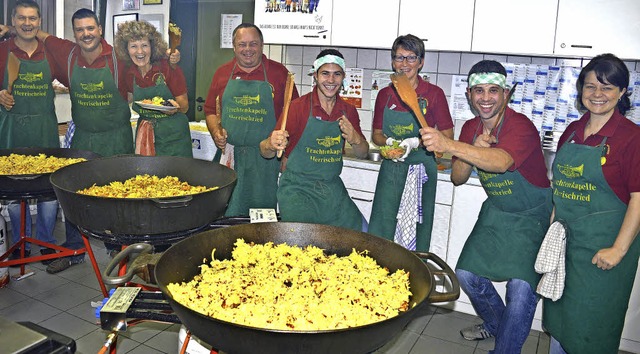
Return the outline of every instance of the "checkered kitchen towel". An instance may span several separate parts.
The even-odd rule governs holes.
[[[397,224],[394,237],[394,241],[409,250],[416,251],[416,237],[417,223],[422,223],[422,185],[428,181],[428,177],[423,164],[418,164],[409,166],[404,189],[401,199],[397,217]]]
[[[565,279],[565,262],[566,240],[566,232],[564,224],[556,220],[550,227],[547,232],[539,250],[535,264],[536,273],[543,274],[536,291],[542,296],[550,299],[556,301],[562,297]]]

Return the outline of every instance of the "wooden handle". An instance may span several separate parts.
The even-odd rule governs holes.
[[[218,119],[221,123],[221,111],[220,96],[216,96],[216,114]],[[225,150],[224,146],[221,150],[222,154],[226,153],[225,152]]]
[[[15,56],[13,52],[9,52],[8,58],[7,75],[7,91],[10,95],[12,92],[13,84],[18,77],[19,72],[20,68],[20,60]]]
[[[287,123],[288,112],[291,101],[294,84],[293,73],[289,72],[287,78],[286,85],[285,83],[284,103],[283,110],[281,114],[281,125],[280,130],[285,131],[286,129],[286,121]],[[277,157],[280,158],[282,157],[284,150],[279,150],[277,153]]]
[[[513,86],[511,88],[506,100],[501,108],[498,118],[495,125],[494,126],[491,130],[489,134],[489,135],[493,135],[493,134],[495,130],[501,122],[502,121],[506,111],[506,109],[518,85],[518,82],[515,82]]]

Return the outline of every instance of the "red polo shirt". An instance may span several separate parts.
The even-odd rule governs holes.
[[[575,132],[572,141],[577,144],[596,146],[602,142],[603,138],[607,137],[606,143],[609,147],[606,157],[606,163],[602,167],[604,177],[609,185],[622,202],[628,205],[630,198],[630,193],[640,192],[640,127],[626,118],[617,110],[617,109],[605,125],[601,128],[599,132],[584,139],[584,131],[590,116],[590,112],[586,113],[577,121],[571,123],[566,129],[560,138],[558,144],[558,152],[573,132]]]
[[[71,73],[73,70],[73,66],[77,58],[77,65],[81,67],[89,68],[93,69],[102,68],[108,65],[112,73],[114,72],[114,66],[112,58],[113,47],[106,42],[103,38],[101,39],[102,51],[98,57],[90,65],[81,54],[81,48],[74,42],[65,39],[61,39],[54,36],[48,36],[44,43],[47,50],[52,53],[57,67],[57,72],[59,75],[55,78],[67,87],[70,87],[68,73],[68,58],[71,51],[75,48],[72,59],[70,63],[71,67]],[[123,85],[128,65],[123,61],[118,60],[119,82],[119,90],[123,98],[127,101],[127,92]]]
[[[417,95],[427,99],[428,104],[425,119],[428,125],[442,131],[453,128],[454,124],[452,119],[444,92],[441,88],[426,81],[418,76],[418,86],[416,90]],[[395,106],[393,110],[401,112],[412,111],[399,97],[395,89],[391,85],[380,90],[376,98],[374,115],[372,125],[373,129],[383,129],[383,115],[385,107],[391,107]]]
[[[334,107],[330,115],[321,106],[317,91],[317,87],[314,87],[313,91],[291,102],[286,123],[286,129],[289,134],[289,142],[284,155],[288,157],[298,143],[305,128],[312,108],[311,116],[330,122],[337,120],[344,115],[345,115],[358,133],[362,136],[359,115],[356,108],[338,96]],[[276,129],[279,129],[281,125],[281,120],[279,119],[276,125]],[[311,100],[313,96],[313,107],[311,107]]]
[[[4,89],[3,85],[4,85],[5,72],[7,67],[8,53],[12,51],[19,60],[40,61],[47,57],[52,77],[56,78],[56,66],[51,54],[46,50],[44,44],[39,40],[36,50],[32,54],[30,58],[27,53],[18,47],[15,43],[15,36],[3,42],[0,42],[0,89]]]
[[[218,95],[221,99],[229,79],[256,80],[265,81],[264,73],[266,69],[267,79],[274,91],[274,105],[276,120],[280,117],[284,104],[284,94],[286,81],[288,74],[287,68],[283,65],[275,61],[268,59],[263,53],[262,58],[262,63],[255,69],[249,73],[241,70],[239,66],[235,66],[235,70],[233,70],[236,63],[235,58],[219,67],[214,74],[204,106],[205,115],[216,114],[216,105],[215,100]],[[292,100],[300,97],[295,86],[292,95]]]
[[[143,76],[137,66],[133,65],[130,66],[125,76],[124,86],[127,92],[133,93],[134,81],[136,85],[143,88],[150,87],[155,85],[155,78],[158,73],[164,75],[166,84],[174,97],[187,94],[187,90],[186,81],[183,72],[179,66],[171,67],[169,63],[168,59],[162,59],[153,65],[143,78]]]
[[[509,172],[517,170],[529,183],[539,187],[545,188],[550,186],[550,181],[548,180],[546,167],[541,146],[541,141],[539,133],[534,125],[525,115],[515,112],[511,108],[507,108],[503,121],[502,126],[498,132],[498,143],[491,147],[500,148],[507,152],[514,161],[513,165],[509,168]],[[472,145],[474,136],[481,135],[483,130],[482,123],[480,117],[476,117],[466,121],[462,128],[459,141]],[[457,159],[454,155],[453,160]]]

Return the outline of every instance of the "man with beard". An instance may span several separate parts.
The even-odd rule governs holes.
[[[453,154],[451,180],[456,186],[467,182],[473,169],[477,170],[479,179],[488,197],[483,204],[476,223],[464,246],[456,267],[456,274],[460,282],[460,286],[469,297],[474,308],[484,322],[461,330],[461,335],[468,340],[481,340],[495,336],[495,349],[489,353],[501,354],[519,353],[529,334],[538,299],[535,291],[541,276],[536,273],[534,266],[539,249],[550,222],[552,193],[546,170],[538,131],[532,122],[525,116],[507,107],[508,90],[506,83],[506,70],[500,63],[490,60],[484,60],[475,64],[469,71],[467,93],[471,104],[478,115],[464,124],[458,141],[452,140],[433,127],[420,129],[423,143],[427,150]],[[507,296],[504,303],[491,281],[506,281]]]
[[[249,216],[249,208],[276,208],[276,197],[277,183],[280,164],[277,158],[266,159],[261,156],[259,144],[274,128],[283,108],[285,87],[288,71],[282,64],[266,58],[263,52],[263,37],[259,28],[252,24],[244,23],[236,27],[232,34],[235,57],[217,69],[213,77],[204,108],[208,129],[218,149],[224,149],[227,143],[234,146],[234,168],[237,174],[237,182],[225,214],[227,216]],[[294,85],[292,100],[299,96]],[[217,107],[217,100],[222,107]],[[217,110],[221,113],[219,117]]]
[[[12,12],[12,22],[16,36],[0,43],[0,148],[7,149],[22,147],[39,147],[52,148],[60,146],[54,103],[54,93],[51,83],[54,76],[55,67],[50,60],[51,54],[45,50],[43,43],[36,38],[41,22],[40,8],[34,0],[22,0],[17,2]],[[53,234],[57,216],[58,204],[56,200],[38,200],[37,207],[36,239],[55,245],[56,240]],[[12,201],[8,206],[12,227],[12,240],[14,245],[20,238],[20,204]],[[9,93],[8,72],[10,52],[20,61],[19,75],[12,85],[13,90]],[[31,214],[27,212],[25,216],[25,235],[32,236]],[[39,252],[43,255],[55,253],[53,249],[41,247]],[[10,259],[20,259],[20,251],[16,248]],[[25,243],[25,256],[30,257],[30,243]],[[44,260],[42,264],[49,264],[52,260]]]

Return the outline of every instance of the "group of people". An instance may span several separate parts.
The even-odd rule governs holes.
[[[184,114],[188,108],[186,81],[180,68],[175,65],[179,60],[179,52],[167,55],[167,45],[154,27],[142,22],[127,22],[121,26],[115,49],[102,38],[102,28],[96,14],[88,9],[78,9],[71,18],[75,42],[57,38],[41,30],[41,17],[39,5],[34,0],[18,0],[11,13],[12,26],[1,26],[0,34],[14,33],[11,37],[0,44],[0,73],[3,82],[0,98],[0,148],[37,147],[59,147],[57,120],[55,113],[52,82],[55,78],[70,90],[72,120],[74,127],[71,148],[93,151],[103,157],[134,153],[191,156],[191,143],[187,118]],[[162,113],[133,107],[139,113],[138,136],[151,137],[137,140],[135,148],[130,119],[129,97],[142,97],[147,95],[157,95],[175,103],[176,108]],[[37,239],[55,244],[52,234],[58,209],[58,202],[38,200]],[[47,272],[56,273],[84,261],[84,253],[47,262]],[[66,240],[63,247],[80,250],[85,245],[77,227],[66,221]],[[7,91],[7,72],[9,52],[20,60],[20,72],[11,92]],[[20,225],[20,211],[16,202],[9,204],[9,209],[12,225]],[[106,244],[107,251],[112,255],[120,250],[120,245]],[[15,243],[20,237],[20,229],[13,226],[12,237]],[[26,218],[26,235],[31,233],[31,220],[28,212]],[[34,77],[40,80],[40,84],[21,82]],[[43,248],[40,253],[47,254],[55,253],[53,249]],[[44,75],[27,75],[40,72]]]
[[[541,276],[535,270],[536,257],[551,222],[562,221],[566,231],[566,277],[563,296],[557,301],[544,299],[543,327],[551,334],[551,353],[616,353],[640,254],[640,243],[636,240],[640,225],[640,128],[622,115],[630,108],[628,88],[630,73],[623,62],[610,53],[595,57],[583,68],[577,83],[579,104],[586,112],[581,119],[569,125],[560,139],[553,167],[553,184],[548,180],[539,133],[529,118],[508,108],[509,87],[505,68],[497,61],[483,60],[473,65],[468,75],[468,100],[477,117],[465,122],[458,139],[454,139],[453,122],[443,90],[423,79],[420,74],[425,62],[424,42],[411,34],[397,37],[391,48],[392,70],[404,73],[414,90],[429,127],[421,129],[410,107],[405,104],[393,86],[382,88],[376,98],[371,139],[377,145],[399,145],[407,151],[402,157],[381,162],[370,222],[363,217],[340,179],[345,143],[351,145],[357,157],[366,158],[370,146],[363,134],[357,109],[341,98],[347,64],[338,49],[321,49],[311,70],[315,85],[310,92],[300,97],[295,85],[287,98],[287,68],[263,54],[264,39],[258,26],[244,22],[233,31],[234,58],[216,70],[204,105],[207,127],[219,151],[232,149],[237,180],[225,216],[249,215],[249,208],[279,208],[281,220],[335,225],[368,232],[395,242],[411,250],[429,251],[433,223],[437,177],[436,153],[452,154],[451,180],[455,186],[466,183],[474,170],[488,197],[465,244],[456,267],[456,276],[484,323],[460,330],[468,341],[496,337],[494,353],[519,353],[530,330],[539,297],[536,291]],[[50,80],[57,79],[70,89],[75,133],[70,147],[91,150],[103,156],[118,154],[172,155],[192,157],[187,116],[188,99],[184,75],[178,66],[179,52],[169,55],[166,44],[154,27],[144,22],[128,22],[119,27],[113,48],[101,38],[102,29],[93,11],[81,8],[72,17],[76,44],[39,31],[40,11],[32,0],[20,0],[11,14],[15,36],[0,44],[0,136],[2,148],[59,146]],[[21,59],[21,72],[42,71],[42,86],[21,85],[18,78],[10,95],[6,90],[8,52]],[[140,115],[134,147],[128,102],[157,95],[173,102],[176,109],[158,112],[132,105]],[[50,237],[57,208],[56,201],[39,201],[38,239]],[[86,83],[100,84],[106,100],[91,102]],[[75,226],[67,224],[67,247],[82,241]],[[51,272],[62,270],[82,258],[54,260]],[[506,281],[507,295],[503,301],[492,282]],[[22,94],[29,87],[44,87],[41,95]],[[27,136],[20,128],[25,125],[34,127]]]
[[[539,296],[535,293],[541,276],[536,273],[534,265],[550,222],[557,221],[564,225],[566,243],[563,292],[560,299],[545,298],[543,306],[543,328],[551,334],[550,353],[617,353],[640,254],[640,243],[636,240],[640,227],[640,128],[622,115],[629,110],[629,70],[620,59],[611,54],[603,54],[593,58],[582,70],[577,81],[578,105],[587,112],[577,121],[570,124],[561,136],[553,166],[553,182],[551,187],[547,178],[538,132],[526,116],[515,112],[506,106],[509,89],[504,66],[494,61],[485,60],[473,65],[468,76],[468,100],[478,116],[464,123],[458,142],[433,128],[420,129],[421,140],[427,150],[453,154],[451,178],[454,185],[465,184],[474,168],[487,195],[474,229],[465,244],[456,267],[456,274],[463,289],[483,323],[460,331],[465,339],[474,340],[496,337],[493,353],[519,353],[529,333]],[[491,281],[506,281],[506,300],[499,296]]]

